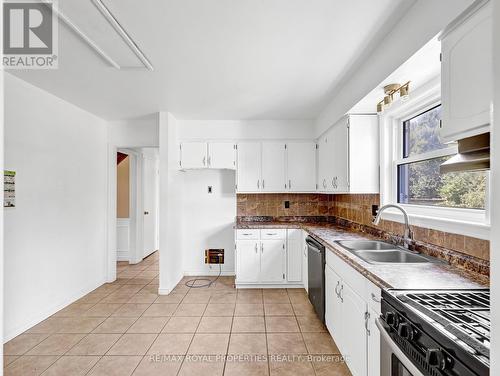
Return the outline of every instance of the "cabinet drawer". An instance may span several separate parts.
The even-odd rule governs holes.
[[[261,229],[261,239],[264,240],[281,239],[285,239],[286,237],[286,229]]]
[[[259,239],[260,231],[259,229],[240,229],[236,231],[237,239],[242,240],[257,240]]]

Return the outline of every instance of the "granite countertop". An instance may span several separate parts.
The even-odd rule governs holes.
[[[330,251],[342,259],[372,282],[381,288],[410,289],[454,289],[489,288],[489,280],[483,276],[449,264],[445,262],[417,264],[371,264],[366,262],[343,248],[334,242],[341,240],[372,240],[376,238],[365,233],[357,232],[351,229],[332,224],[324,223],[294,222],[255,222],[237,222],[235,228],[239,229],[258,228],[301,228],[316,238]]]

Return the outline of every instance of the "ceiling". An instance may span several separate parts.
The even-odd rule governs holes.
[[[383,87],[388,84],[395,83],[403,84],[410,81],[410,97],[411,91],[427,83],[440,75],[441,65],[440,60],[441,44],[437,37],[430,41],[419,50],[397,69],[385,79],[374,89],[369,93],[348,112],[353,113],[372,113],[376,112],[376,104],[384,98],[384,92]]]
[[[59,70],[12,71],[11,73],[76,105],[105,119],[112,120],[131,118],[159,111],[169,111],[181,119],[313,119],[322,110],[338,84],[367,51],[368,47],[379,41],[391,23],[395,23],[413,0],[397,1],[387,0],[150,0],[102,0],[106,6],[153,65],[155,70],[139,69],[120,70],[111,66],[73,31],[61,23],[59,31]],[[82,9],[81,2],[89,2],[85,6],[93,7],[92,0],[61,0],[58,7],[73,23],[99,41],[96,25],[105,33],[98,12]],[[103,34],[104,46],[109,49],[115,43]]]

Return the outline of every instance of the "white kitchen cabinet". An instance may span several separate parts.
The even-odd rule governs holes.
[[[236,169],[235,154],[235,146],[233,143],[225,142],[209,142],[208,145],[208,156],[207,160],[208,164],[208,167],[215,169]]]
[[[329,266],[325,266],[325,323],[330,333],[334,339],[339,349],[343,338],[342,333],[343,322],[342,321],[342,310],[341,312],[342,305],[338,294],[342,281],[339,275],[332,270]]]
[[[257,192],[261,190],[261,142],[245,142],[237,144],[237,190],[240,192]]]
[[[367,376],[380,376],[380,360],[381,356],[380,351],[380,332],[376,324],[376,319],[380,316],[380,312],[375,311],[372,307],[369,310],[369,315],[367,319],[368,340],[367,349]]]
[[[318,140],[318,190],[322,192],[341,193],[379,193],[379,157],[378,144],[379,140],[378,129],[378,119],[376,115],[348,115],[339,121]]]
[[[367,304],[347,283],[343,282],[339,292],[342,313],[341,314],[343,324],[341,339],[342,354],[346,355],[346,362],[352,374],[356,376],[365,376],[367,372]]]
[[[237,271],[236,280],[240,283],[254,283],[259,282],[260,274],[260,243],[256,240],[238,240],[236,245],[237,257],[237,266],[236,264]]]
[[[266,192],[280,192],[284,191],[285,185],[285,142],[262,142],[262,170],[261,191]]]
[[[307,293],[308,291],[308,252],[306,240],[307,236],[307,232],[303,231],[302,232],[302,241],[301,245],[302,253],[302,278],[304,287],[306,291]]]
[[[286,156],[287,160],[286,166],[287,176],[285,185],[290,192],[312,192],[316,191],[316,142],[288,142],[286,145]]]
[[[186,142],[181,144],[180,148],[181,158],[180,156],[181,166],[184,169],[190,169],[207,168],[207,142]]]
[[[441,98],[442,102],[441,127],[441,138],[446,142],[462,139],[490,131],[490,110],[493,93],[493,87],[492,30],[492,1],[477,1],[446,28],[441,36],[442,59],[441,68]]]
[[[260,281],[263,283],[283,282],[285,280],[284,267],[283,269],[286,253],[285,240],[261,240],[261,250]]]
[[[287,282],[298,282],[302,281],[302,273],[303,251],[303,235],[301,229],[287,229]]]

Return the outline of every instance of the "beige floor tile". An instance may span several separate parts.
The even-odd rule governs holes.
[[[56,333],[61,327],[63,323],[64,318],[50,317],[45,320],[34,326],[26,331],[25,333],[32,333],[47,334]]]
[[[227,376],[264,376],[269,375],[268,361],[254,361],[250,362],[246,361],[235,361],[233,362],[226,362],[225,370],[224,375]]]
[[[99,356],[64,356],[59,359],[43,373],[43,376],[75,376],[86,375],[89,370],[95,365],[100,358]]]
[[[171,317],[161,332],[172,333],[194,333],[198,327],[201,317]]]
[[[89,334],[84,338],[69,351],[66,355],[78,355],[85,356],[90,355],[104,355],[116,342],[120,338],[121,334]]]
[[[156,334],[130,334],[126,333],[118,340],[108,352],[107,355],[145,355],[147,351],[157,336]]]
[[[222,376],[224,369],[224,361],[203,361],[195,358],[189,359],[185,359],[182,365],[178,375],[181,376]]]
[[[58,359],[58,356],[22,356],[7,366],[4,370],[4,376],[38,376],[43,372]]]
[[[313,366],[315,370],[317,376],[351,376],[351,372],[349,370],[347,366],[341,357],[333,357],[333,359],[326,360],[321,362],[313,362]]]
[[[314,307],[309,303],[306,303],[302,304],[292,304],[293,310],[296,316],[302,316],[317,317],[315,310],[314,312]]]
[[[233,319],[232,317],[211,317],[203,316],[197,329],[197,333],[231,333],[231,327]]]
[[[227,348],[229,340],[229,334],[212,334],[196,333],[188,350],[188,354],[218,355],[227,353]]]
[[[307,354],[307,350],[304,342],[300,333],[267,333],[268,350],[269,354]]]
[[[209,292],[197,292],[191,291],[183,298],[183,303],[191,303],[189,304],[196,303],[208,303],[212,294]]]
[[[234,317],[233,321],[232,330],[233,333],[243,333],[258,332],[265,333],[265,324],[263,316],[251,316],[249,317]]]
[[[142,315],[148,308],[151,304],[131,303],[126,303],[128,304],[123,304],[118,310],[114,312],[112,316],[115,317],[138,317]]]
[[[288,294],[290,301],[293,304],[305,304],[309,303],[309,299],[307,294],[305,292],[290,292],[289,290]]]
[[[179,304],[183,299],[185,295],[184,294],[176,293],[171,293],[168,295],[161,295],[156,299],[155,303],[172,304]]]
[[[235,307],[235,316],[263,316],[264,314],[263,304],[249,303],[251,304],[243,303],[241,304],[237,303]]]
[[[172,316],[175,311],[177,308],[177,304],[153,304],[149,306],[149,308],[144,312],[143,316],[156,317],[161,316],[165,317],[170,316]]]
[[[329,333],[302,333],[305,342],[309,353],[312,354],[339,354],[339,351],[337,347]]]
[[[165,325],[168,321],[170,317],[146,317],[142,316],[128,329],[127,333],[160,333]]]
[[[213,293],[210,299],[210,303],[218,304],[227,303],[235,303],[237,294],[236,293],[231,291],[232,292],[227,292]]]
[[[180,357],[180,359],[174,358],[158,357],[154,357],[146,355],[142,360],[139,365],[135,370],[133,374],[135,376],[176,376],[182,364],[183,358],[184,357]]]
[[[81,340],[85,335],[83,334],[53,334],[36,346],[29,351],[26,355],[62,355],[65,353]]]
[[[122,317],[109,317],[101,324],[95,329],[94,328],[93,333],[125,333],[138,318]]]
[[[293,316],[294,314],[292,307],[292,305],[288,303],[268,303],[270,304],[265,303],[264,306],[265,315],[268,316]]]
[[[151,347],[148,351],[148,354],[157,356],[166,355],[185,355],[191,343],[194,334],[190,333],[165,333],[159,335]]]
[[[24,333],[11,340],[4,344],[3,350],[5,355],[22,355],[24,354],[38,344],[48,337],[48,334],[36,334]]]
[[[100,302],[101,303],[117,303],[123,304],[128,302],[133,294],[132,295],[128,293],[121,293],[115,292],[103,298]]]
[[[58,331],[58,333],[89,333],[102,323],[106,319],[102,317],[73,317],[71,318],[61,318],[63,321],[61,326]]]
[[[266,335],[263,333],[232,333],[230,337],[229,347],[228,354],[239,355],[243,355],[247,354],[254,355],[263,355],[267,354]]]
[[[54,317],[76,317],[80,316],[93,306],[93,304],[89,303],[74,303],[67,306],[61,310],[54,314]]]
[[[98,303],[84,313],[82,316],[97,317],[108,317],[111,315],[118,309],[122,306],[122,304],[110,303]]]
[[[3,362],[4,368],[8,365],[10,364],[20,357],[21,356],[8,355],[4,355],[3,358]]]
[[[258,295],[242,295],[242,296],[238,294],[237,296],[236,303],[241,304],[261,304],[263,303],[263,299],[262,294]]]
[[[299,327],[296,318],[293,316],[268,316],[265,321],[266,327],[266,332],[299,332]]]
[[[233,303],[219,304],[215,304],[209,303],[204,313],[204,316],[215,316],[219,317],[224,316],[234,316],[235,304]]]
[[[322,322],[316,317],[308,316],[296,316],[301,331],[304,332],[327,332],[326,328]]]
[[[270,376],[294,376],[298,375],[303,376],[314,376],[315,374],[314,369],[311,363],[305,360],[299,360],[293,361],[269,361],[270,369]]]
[[[282,304],[286,303],[289,304],[290,302],[287,292],[284,293],[278,293],[268,294],[264,293],[263,295],[263,299],[264,303]]]
[[[202,316],[204,312],[207,305],[208,304],[187,304],[183,302],[178,307],[174,314],[174,316]]]
[[[155,293],[147,292],[148,291],[142,292],[142,289],[140,292],[132,296],[128,302],[126,303],[152,303],[157,299],[159,295]]]
[[[142,356],[103,356],[98,362],[92,369],[88,374],[92,376],[127,376],[132,374],[134,370],[142,359]]]

